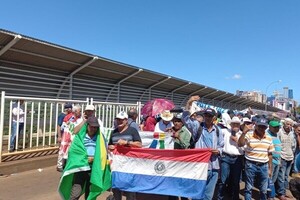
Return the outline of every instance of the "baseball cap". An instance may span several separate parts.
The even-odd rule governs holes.
[[[128,119],[128,116],[126,112],[125,111],[121,111],[121,112],[117,114],[116,119]]]
[[[275,120],[272,120],[269,122],[269,126],[276,127],[280,127],[281,125],[279,121]]]
[[[180,119],[180,121],[182,117],[182,113],[177,113],[176,115],[175,113],[173,120],[176,119]]]
[[[72,108],[72,104],[71,103],[67,103],[64,105],[64,109]]]
[[[259,118],[258,120],[257,118],[256,125],[258,125],[259,127],[259,125],[263,126],[268,127],[268,120],[264,118]]]
[[[205,109],[203,113],[206,114],[210,114],[212,116],[216,116],[216,111],[215,110],[211,108],[206,108],[208,109]]]
[[[88,125],[95,127],[100,127],[99,123],[97,118],[93,116],[92,116],[88,118],[87,121]]]
[[[95,110],[95,107],[92,105],[87,105],[85,109],[85,111],[91,110],[91,111]]]

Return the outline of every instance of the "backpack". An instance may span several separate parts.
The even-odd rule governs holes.
[[[197,133],[195,137],[195,139],[192,135],[190,142],[190,146],[189,147],[190,149],[194,149],[195,148],[195,144],[197,143],[200,138],[200,137],[202,134],[204,123],[202,122],[199,127],[197,131]],[[218,126],[214,124],[212,125],[215,127],[216,131],[217,137],[219,137],[220,131]]]

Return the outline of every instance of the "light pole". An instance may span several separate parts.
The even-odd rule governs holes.
[[[265,107],[265,111],[267,111],[267,93],[269,88],[272,84],[279,83],[282,81],[280,80],[276,80],[278,81],[274,81],[270,83],[269,84],[266,88],[266,93],[265,91],[266,98]]]

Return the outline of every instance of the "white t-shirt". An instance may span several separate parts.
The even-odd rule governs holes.
[[[243,155],[244,153],[243,148],[238,146],[237,142],[236,142],[230,138],[231,136],[231,130],[229,129],[222,129],[222,132],[224,136],[224,143],[223,152],[224,152],[230,155]],[[240,131],[236,133],[237,138],[238,140],[241,135],[241,131]]]
[[[17,118],[19,114],[19,123],[24,123],[24,113],[25,115],[24,109],[24,105],[20,105],[19,109],[18,110],[18,106],[16,102],[13,106],[12,113],[12,120],[15,122],[17,122]]]

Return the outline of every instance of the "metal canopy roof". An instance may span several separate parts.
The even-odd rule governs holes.
[[[168,98],[174,101],[177,106],[183,106],[191,95],[200,95],[202,102],[225,108],[236,109],[241,110],[250,106],[256,109],[264,110],[265,104],[252,101],[227,92],[199,84],[133,66],[83,52],[64,47],[47,42],[25,36],[5,30],[0,29],[0,90],[6,91],[8,95],[45,97],[53,98],[84,99],[87,97],[92,97],[98,101],[127,102],[131,102],[140,101],[145,102],[153,98]],[[268,111],[280,111],[280,109],[274,107],[268,106]]]

